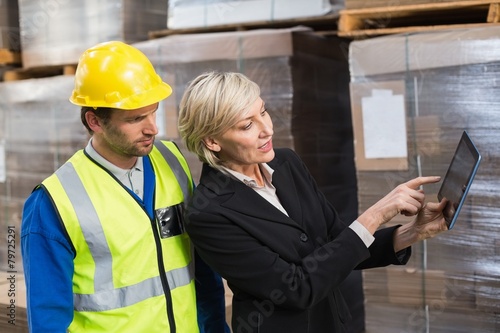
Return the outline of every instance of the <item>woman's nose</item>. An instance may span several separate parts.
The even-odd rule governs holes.
[[[271,120],[269,119],[268,121],[264,121],[262,124],[261,130],[263,135],[266,136],[272,136],[274,132],[273,129],[273,124]]]

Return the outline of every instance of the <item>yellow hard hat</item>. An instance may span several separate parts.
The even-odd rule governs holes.
[[[119,41],[113,41],[98,44],[85,51],[79,60],[75,75],[75,87],[69,100],[75,105],[93,107],[108,107],[128,110],[135,109],[154,104],[169,96],[172,91],[171,87],[162,80],[147,57],[140,51],[134,47]]]

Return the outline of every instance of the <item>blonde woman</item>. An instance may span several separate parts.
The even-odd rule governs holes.
[[[273,124],[257,85],[242,74],[210,72],[200,75],[190,83],[181,102],[179,124],[181,134],[189,150],[195,153],[203,163],[202,176],[187,209],[186,229],[201,257],[226,279],[234,294],[232,328],[235,333],[247,332],[274,333],[278,332],[301,333],[344,332],[344,325],[351,316],[338,287],[353,269],[406,264],[411,254],[411,245],[420,240],[431,237],[447,229],[442,213],[444,202],[424,204],[424,193],[418,189],[422,185],[438,182],[440,177],[420,177],[401,184],[355,220],[345,223],[340,220],[336,211],[320,191],[304,164],[293,150],[273,147]],[[413,222],[405,225],[378,229],[399,213],[416,216]]]

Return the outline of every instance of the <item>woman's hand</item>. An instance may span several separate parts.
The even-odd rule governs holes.
[[[446,199],[442,199],[440,203],[434,202],[426,203],[412,222],[397,228],[394,234],[394,247],[395,253],[410,246],[415,243],[422,240],[434,237],[441,232],[448,230],[448,227],[445,219],[443,215],[443,211],[446,206]]]
[[[418,215],[424,205],[425,196],[420,187],[425,184],[435,183],[442,179],[438,176],[430,176],[428,177],[418,177],[411,180],[398,186],[388,194],[360,215],[357,220],[367,228],[372,234],[382,225],[390,221],[395,215],[402,214],[408,216]]]
[[[426,239],[431,238],[444,231],[449,230],[445,219],[443,215],[443,211],[446,206],[447,200],[442,198],[441,202],[430,202],[424,205],[423,209],[420,211],[413,222],[415,231],[417,237],[416,241],[418,241]]]

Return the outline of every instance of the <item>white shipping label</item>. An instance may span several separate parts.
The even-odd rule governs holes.
[[[405,108],[403,95],[394,95],[391,90],[373,89],[371,97],[362,97],[362,110],[365,158],[402,158],[407,157],[407,141]]]

